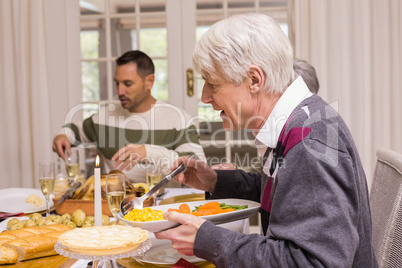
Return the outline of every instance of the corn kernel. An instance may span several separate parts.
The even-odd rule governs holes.
[[[163,212],[160,210],[154,210],[148,207],[147,208],[139,209],[134,209],[132,210],[124,216],[124,219],[131,221],[141,222],[152,221],[165,220],[163,217]]]

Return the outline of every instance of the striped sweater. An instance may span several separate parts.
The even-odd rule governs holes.
[[[154,106],[148,111],[143,113],[132,113],[121,107],[120,103],[116,103],[101,105],[98,112],[90,117],[82,121],[69,123],[64,126],[59,133],[67,135],[71,143],[76,146],[83,144],[87,145],[92,144],[97,147],[101,157],[102,173],[107,173],[113,169],[114,161],[110,160],[118,150],[128,144],[136,144],[145,145],[148,159],[158,165],[165,167],[164,172],[168,172],[173,162],[181,155],[191,154],[196,153],[200,159],[205,159],[204,153],[199,141],[199,137],[194,122],[186,112],[174,106],[158,100]],[[128,171],[124,171],[127,176],[134,182],[141,182],[145,181],[145,166],[138,164]]]

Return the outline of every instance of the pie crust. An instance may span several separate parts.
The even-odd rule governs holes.
[[[58,237],[58,242],[69,250],[75,252],[92,256],[121,254],[132,251],[148,238],[149,232],[140,228],[127,226],[114,225],[112,226],[104,226],[94,227],[78,228],[65,232]]]

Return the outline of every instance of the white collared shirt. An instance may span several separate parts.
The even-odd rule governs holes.
[[[255,143],[261,156],[265,153],[267,147],[276,148],[279,137],[282,130],[284,126],[290,115],[297,106],[305,99],[311,96],[314,93],[311,93],[301,76],[299,76],[286,90],[282,95],[276,104],[272,111],[267,120],[257,134],[256,137]],[[271,161],[268,159],[268,163]]]

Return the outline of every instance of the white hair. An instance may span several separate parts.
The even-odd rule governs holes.
[[[209,76],[221,76],[228,82],[240,85],[247,76],[251,65],[256,65],[261,68],[265,76],[265,82],[264,87],[268,92],[277,93],[283,92],[289,85],[292,81],[293,73],[293,50],[289,40],[281,29],[278,23],[270,17],[262,14],[240,14],[228,18],[215,23],[201,38],[194,49],[193,56],[193,62],[195,67],[201,74]]]

